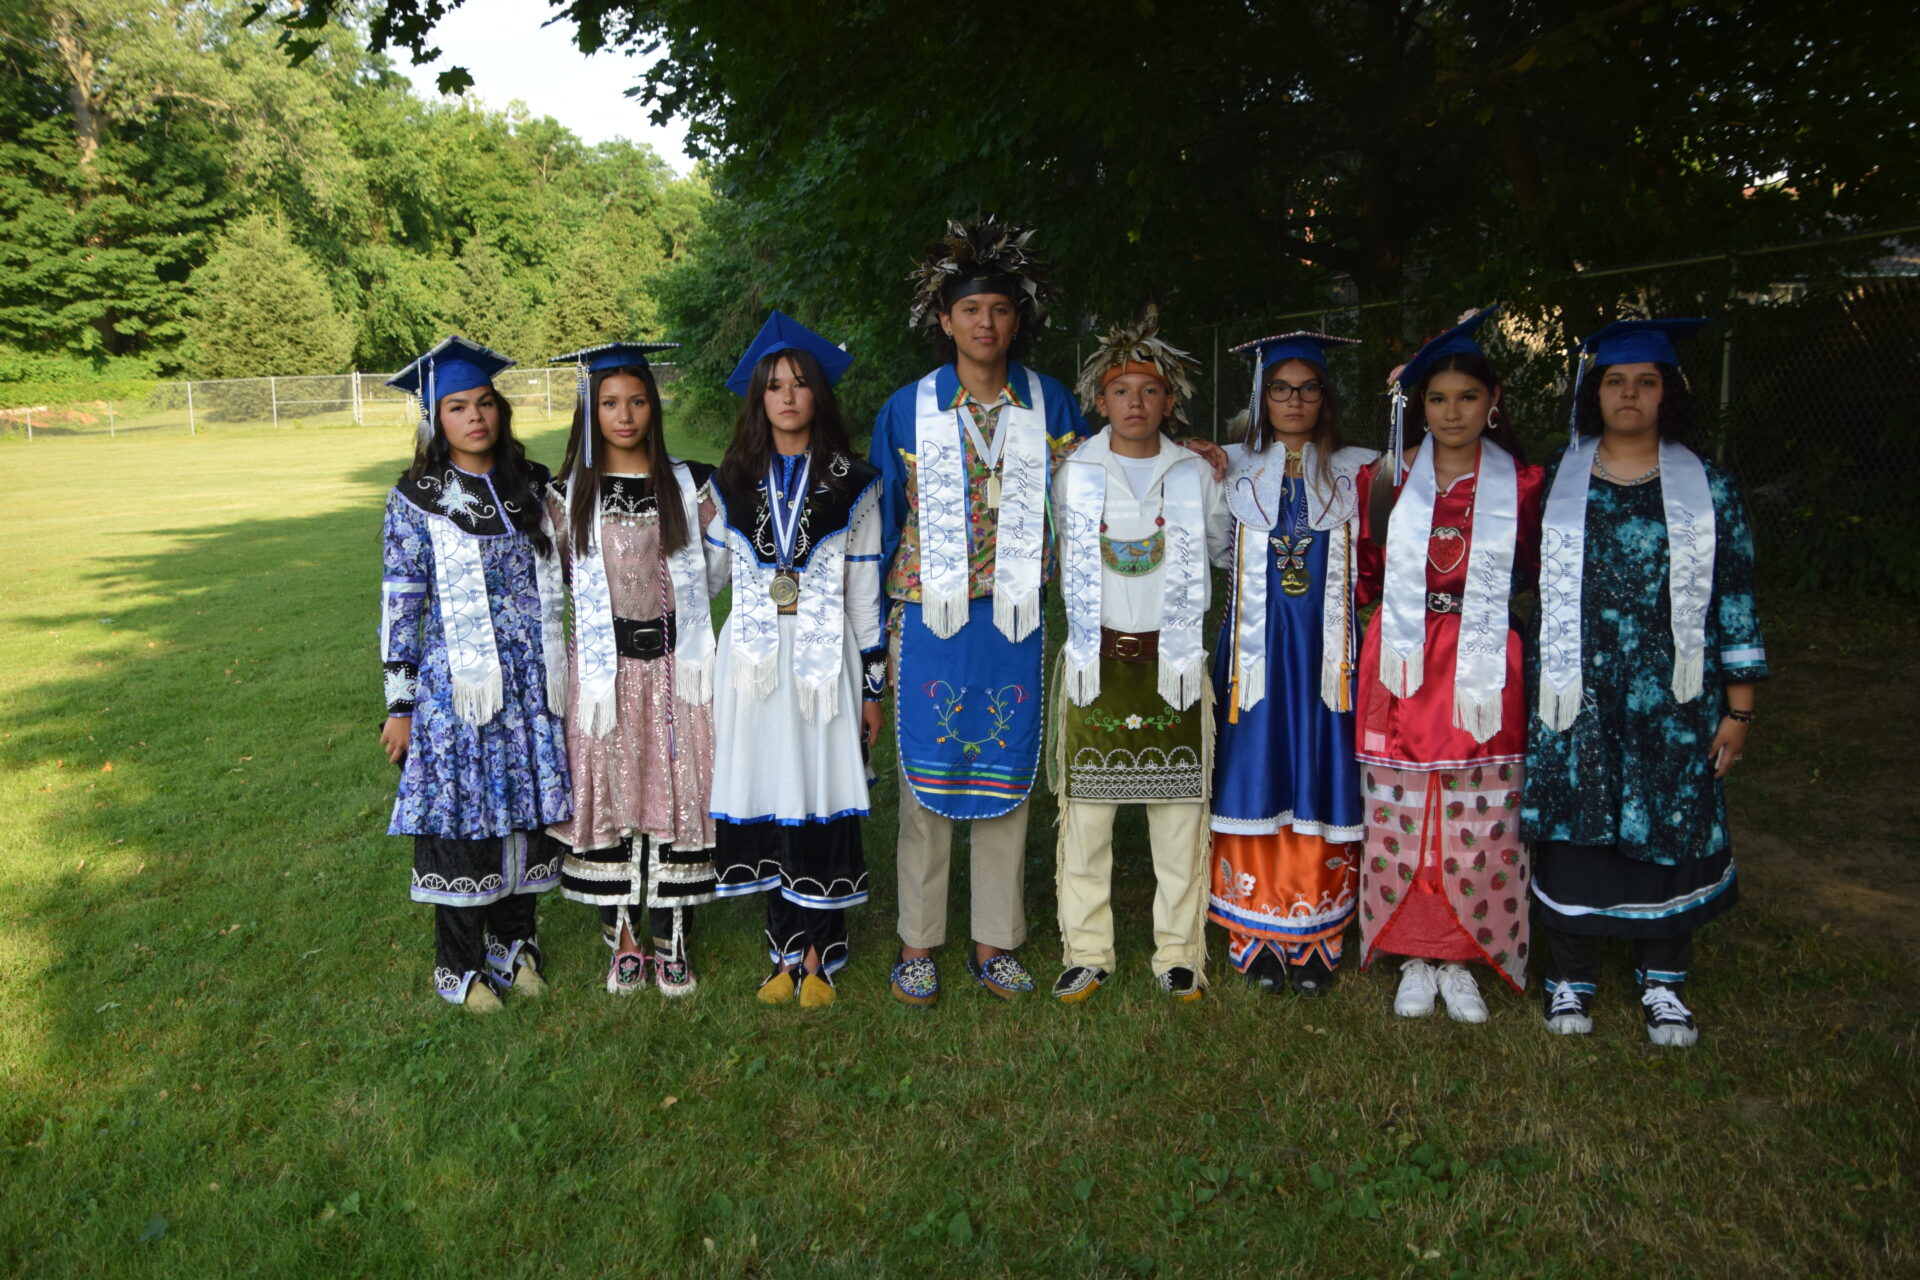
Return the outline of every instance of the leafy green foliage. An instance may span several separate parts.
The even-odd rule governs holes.
[[[366,32],[312,9],[290,14],[285,28],[246,25],[253,7],[232,1],[26,0],[0,18],[0,140],[0,341],[26,353],[137,359],[160,375],[190,366],[182,321],[217,232],[241,212],[276,215],[293,243],[319,263],[336,308],[353,322],[352,359],[367,369],[393,369],[452,328],[484,329],[499,347],[524,360],[546,355],[543,310],[584,236],[611,220],[633,223],[602,243],[623,259],[611,268],[622,324],[654,325],[644,279],[684,252],[706,198],[704,182],[680,182],[650,149],[623,140],[591,147],[552,120],[519,109],[496,113],[468,101],[424,102],[365,44]],[[246,374],[290,373],[290,368],[254,366]]]
[[[1111,322],[1154,299],[1177,335],[1184,319],[1212,322],[1418,292],[1435,299],[1431,316],[1368,311],[1363,325],[1382,369],[1451,313],[1540,275],[1823,234],[1836,225],[1898,225],[1920,195],[1910,6],[1887,0],[1754,11],[1731,0],[1609,3],[1353,0],[1190,6],[990,0],[936,12],[899,0],[821,8],[810,0],[573,0],[580,48],[662,48],[643,91],[657,113],[685,115],[740,223],[719,250],[748,263],[761,300],[813,311],[858,343],[863,365],[912,364],[917,353],[899,321],[908,262],[945,218],[989,210],[1037,224],[1072,300],[1060,323]],[[426,46],[445,0],[389,0],[373,36],[417,50]],[[1600,288],[1568,305],[1575,331],[1620,299]],[[343,9],[340,0],[317,0],[301,13]],[[701,317],[670,312],[676,330]]]
[[[350,366],[354,340],[351,325],[335,311],[334,301],[312,259],[296,246],[277,220],[258,214],[243,218],[220,237],[212,254],[190,280],[194,304],[188,324],[189,356],[194,375],[206,378],[256,377],[263,371],[295,375],[339,372]]]

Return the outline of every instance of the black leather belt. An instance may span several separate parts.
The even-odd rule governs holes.
[[[674,615],[670,614],[663,618],[640,621],[617,617],[613,618],[617,652],[620,657],[643,660],[655,660],[665,656],[674,646],[677,633]]]
[[[1427,610],[1434,613],[1449,614],[1458,614],[1462,612],[1463,597],[1447,592],[1427,592]]]

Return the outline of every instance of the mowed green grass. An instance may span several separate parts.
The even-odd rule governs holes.
[[[765,966],[755,901],[697,910],[698,995],[680,1003],[603,994],[604,953],[590,909],[549,897],[541,910],[554,994],[486,1021],[463,1016],[430,994],[430,912],[406,902],[408,846],[385,835],[394,774],[378,750],[377,586],[382,495],[404,463],[406,432],[386,428],[0,444],[9,486],[0,539],[0,1273],[27,1276],[1173,1275],[1887,1274],[1920,1267],[1913,1230],[1915,975],[1903,952],[1791,910],[1798,885],[1751,866],[1744,905],[1702,936],[1693,996],[1706,1033],[1692,1053],[1651,1049],[1615,954],[1591,1038],[1547,1037],[1534,1000],[1491,989],[1489,1026],[1392,1017],[1393,967],[1346,974],[1329,1000],[1261,997],[1230,981],[1213,931],[1214,997],[1195,1007],[1159,999],[1147,971],[1150,880],[1139,822],[1122,824],[1119,978],[1086,1006],[1002,1005],[969,987],[951,946],[941,1006],[909,1011],[886,995],[892,951],[892,782],[881,785],[867,832],[875,901],[854,913],[854,957],[830,1010],[763,1009],[751,993]],[[1733,798],[1745,830],[1806,828],[1804,846],[1845,845],[1845,821],[1809,823],[1795,740],[1832,755],[1859,727],[1823,722],[1820,702],[1784,678],[1764,705],[1783,728]],[[1055,973],[1052,803],[1040,801],[1030,831],[1028,960],[1044,986]],[[1857,621],[1808,598],[1769,601],[1798,624],[1774,649],[1830,649]],[[1912,627],[1867,636],[1867,669],[1895,669]],[[966,937],[964,851],[956,860],[951,937]],[[557,461],[558,433],[533,436],[535,455]]]

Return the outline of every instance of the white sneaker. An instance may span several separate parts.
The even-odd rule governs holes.
[[[1395,998],[1394,1012],[1401,1017],[1421,1017],[1430,1015],[1434,1010],[1437,989],[1435,971],[1425,960],[1414,958],[1403,963],[1403,976]]]
[[[1578,989],[1571,983],[1548,980],[1543,984],[1544,1024],[1550,1033],[1562,1035],[1582,1035],[1592,1033],[1591,994]]]
[[[1644,1020],[1650,1041],[1658,1047],[1692,1047],[1698,1040],[1698,1031],[1690,1011],[1672,987],[1652,983],[1643,989],[1642,999]]]
[[[1438,988],[1449,1016],[1455,1021],[1477,1024],[1486,1022],[1489,1016],[1487,1007],[1477,988],[1476,981],[1466,966],[1458,963],[1449,963],[1441,966],[1438,972]]]

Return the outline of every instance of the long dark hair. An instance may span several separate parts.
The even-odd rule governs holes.
[[[569,485],[580,484],[579,502],[569,491],[570,544],[578,550],[591,547],[595,513],[600,501],[606,454],[605,441],[597,436],[591,467],[575,470],[587,429],[598,432],[597,407],[603,381],[613,376],[631,376],[644,385],[652,408],[645,438],[649,472],[657,500],[660,550],[664,556],[685,548],[691,536],[680,492],[665,445],[663,408],[655,374],[645,363],[603,369],[591,375],[587,406],[576,401],[562,468]]]
[[[815,356],[803,350],[789,347],[764,355],[754,368],[731,440],[718,470],[723,488],[739,494],[751,493],[767,476],[773,450],[771,426],[765,411],[764,398],[768,380],[780,360],[791,360],[806,385],[813,391],[814,410],[810,441],[813,457],[823,464],[837,454],[853,457],[849,433],[835,395]],[[830,469],[822,465],[813,472],[814,482],[835,483]]]
[[[1681,370],[1671,363],[1657,362],[1655,366],[1662,376],[1662,398],[1655,422],[1660,439],[1692,447],[1692,438],[1698,415],[1698,404]],[[1574,424],[1580,436],[1599,436],[1605,428],[1599,404],[1600,384],[1611,365],[1596,365],[1584,376],[1574,408]]]
[[[492,450],[493,469],[491,479],[494,490],[508,508],[501,514],[517,530],[530,538],[538,554],[545,556],[551,553],[552,543],[541,530],[541,506],[533,490],[533,473],[524,446],[512,433],[513,406],[508,397],[489,384],[499,410],[499,432]],[[451,462],[450,453],[437,403],[434,408],[434,432],[424,446],[417,445],[415,457],[405,476],[406,480],[417,480],[430,469]]]
[[[1316,474],[1323,488],[1332,482],[1331,457],[1347,445],[1340,429],[1341,403],[1338,391],[1322,363],[1300,357],[1288,357],[1274,363],[1273,369],[1296,360],[1309,366],[1324,389],[1319,414],[1309,440],[1317,452]],[[1243,441],[1249,449],[1259,450],[1270,446],[1272,429],[1267,414],[1268,401],[1265,390],[1269,369],[1263,366],[1260,378],[1261,389],[1251,413]]]
[[[1412,391],[1403,411],[1402,426],[1408,437],[1425,432],[1424,401],[1433,377],[1444,372],[1458,372],[1478,381],[1497,397],[1504,386],[1497,372],[1483,353],[1461,352],[1439,358],[1428,370],[1424,378]],[[1520,464],[1525,464],[1524,448],[1517,432],[1495,418],[1494,407],[1490,407],[1485,431]],[[1500,408],[1500,417],[1504,418],[1505,410]]]

